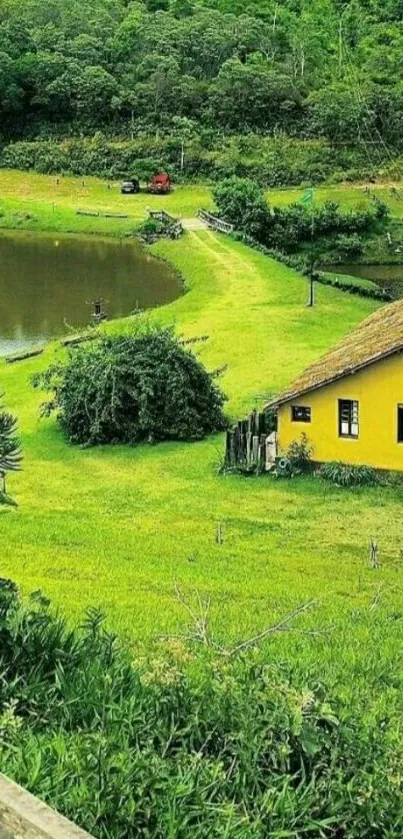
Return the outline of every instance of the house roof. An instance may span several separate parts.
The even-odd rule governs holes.
[[[381,308],[365,320],[330,351],[307,369],[285,390],[267,404],[266,408],[279,406],[304,394],[343,378],[371,365],[378,361],[403,350],[403,299]]]

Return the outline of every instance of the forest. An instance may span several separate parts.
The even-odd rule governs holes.
[[[2,0],[0,7],[0,138],[3,144],[16,140],[59,139],[92,135],[100,130],[110,138],[125,141],[141,136],[165,136],[198,137],[205,147],[219,143],[222,136],[254,134],[281,135],[307,140],[323,138],[337,147],[352,146],[358,142],[376,159],[400,151],[403,108],[402,64],[403,60],[403,0],[199,0],[89,0],[84,4],[76,0]]]

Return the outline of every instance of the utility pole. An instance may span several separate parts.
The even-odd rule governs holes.
[[[308,307],[313,307],[315,303],[314,274],[315,257],[314,252],[315,222],[314,196],[314,192],[313,188],[309,188],[304,194],[300,202],[306,207],[310,207],[311,211],[311,230],[310,253],[310,263],[309,276],[310,282],[308,303],[307,304]]]
[[[311,218],[311,237],[310,260],[310,285],[309,294],[308,307],[313,307],[315,303],[314,274],[314,267],[315,263],[314,250],[315,217],[314,212],[313,189],[312,191]]]
[[[340,16],[339,25],[339,76],[341,76],[342,67],[343,59],[343,21],[342,16]]]

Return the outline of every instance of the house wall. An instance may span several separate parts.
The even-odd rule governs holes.
[[[397,409],[399,404],[403,405],[403,355],[396,354],[344,379],[307,394],[287,403],[279,408],[279,426],[278,435],[280,452],[285,452],[292,441],[299,440],[304,431],[314,447],[313,459],[320,462],[337,460],[354,464],[364,464],[386,469],[403,470],[403,443],[397,443]],[[338,399],[358,400],[359,404],[359,439],[339,437]],[[292,405],[311,407],[311,423],[292,422]]]

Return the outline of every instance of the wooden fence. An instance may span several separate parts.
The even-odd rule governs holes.
[[[102,212],[95,210],[77,209],[76,214],[80,216],[97,217],[112,219],[127,219],[129,218],[128,214],[121,213],[107,212]]]
[[[210,228],[216,231],[228,234],[234,232],[235,226],[220,219],[216,216],[204,210],[200,210],[198,213],[198,217]]]
[[[226,437],[225,468],[260,472],[266,470],[267,454],[267,440],[271,430],[269,426],[269,419],[266,414],[253,411],[246,420],[240,421],[228,431]]]

